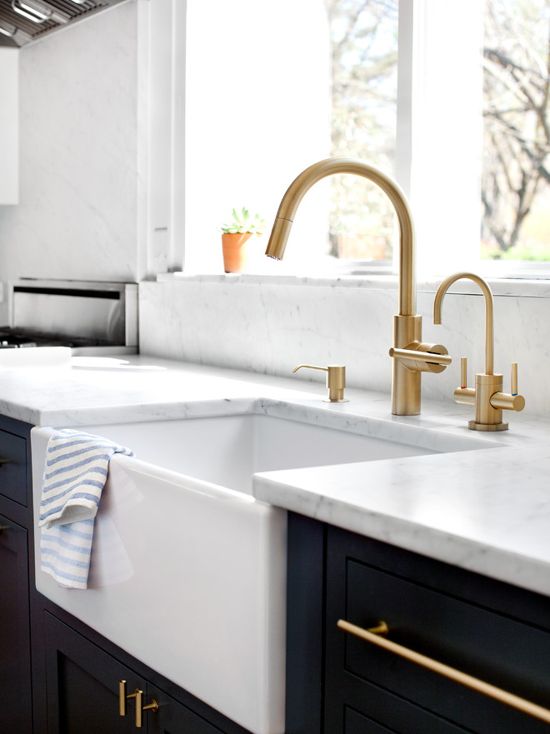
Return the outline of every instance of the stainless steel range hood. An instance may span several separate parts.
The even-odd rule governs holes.
[[[125,0],[0,0],[0,45],[18,47],[77,21],[91,14],[99,12],[119,3]]]

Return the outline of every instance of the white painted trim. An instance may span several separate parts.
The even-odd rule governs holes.
[[[150,39],[149,37],[151,0],[137,0],[137,88],[136,92],[137,118],[137,227],[137,279],[142,280],[147,273],[148,258],[149,200],[150,155],[149,144],[150,133],[149,114]]]
[[[19,50],[15,48],[3,47],[0,50],[0,136],[1,140],[0,163],[0,205],[14,205],[19,203]]]
[[[186,77],[187,0],[173,0],[172,46],[172,147],[171,194],[171,232],[170,243],[169,270],[176,270],[183,269],[185,258],[185,212],[186,192],[185,167]]]

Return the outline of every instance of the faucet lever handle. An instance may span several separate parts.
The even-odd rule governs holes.
[[[511,366],[511,392],[512,396],[516,396],[519,394],[518,385],[518,363],[514,362]]]
[[[468,388],[468,358],[464,356],[460,360],[460,386],[454,390],[454,399],[458,404],[471,405],[475,405],[476,396],[476,392],[475,388]]]
[[[460,381],[460,385],[461,389],[467,388],[468,384],[467,370],[468,368],[468,357],[462,356],[460,362],[460,374],[461,376]]]

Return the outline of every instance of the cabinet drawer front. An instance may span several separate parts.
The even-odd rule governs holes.
[[[4,431],[0,431],[0,494],[27,507],[27,441],[23,438]]]
[[[328,658],[340,673],[342,686],[347,677],[377,685],[461,725],[478,732],[547,732],[549,725],[506,706],[407,660],[336,628],[337,619],[344,619],[364,629],[375,627],[383,620],[389,627],[388,640],[550,709],[550,634],[520,621],[418,583],[368,565],[365,561],[349,556],[341,548],[332,556],[327,589],[328,605]]]

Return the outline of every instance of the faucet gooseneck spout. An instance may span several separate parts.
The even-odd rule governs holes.
[[[387,194],[395,209],[398,218],[400,231],[399,280],[399,315],[414,315],[416,307],[416,294],[414,274],[415,243],[412,216],[404,194],[395,182],[376,168],[360,161],[343,158],[328,158],[311,165],[296,177],[289,187],[281,200],[266,251],[267,256],[277,259],[282,259],[293,222],[300,203],[306,192],[318,181],[333,174],[348,173],[364,177],[377,185]]]
[[[297,209],[305,193],[318,181],[333,174],[350,173],[370,180],[385,192],[393,205],[398,219],[400,232],[399,259],[399,299],[398,313],[394,318],[394,347],[390,352],[393,362],[392,391],[392,413],[398,415],[418,415],[420,411],[421,389],[420,372],[442,372],[450,362],[446,349],[441,345],[424,344],[421,340],[422,321],[420,315],[416,314],[416,294],[414,270],[415,250],[414,231],[411,212],[405,197],[398,185],[390,178],[376,168],[361,161],[345,158],[328,158],[311,165],[295,178],[281,200],[266,251],[267,256],[277,259],[282,259]]]
[[[485,349],[485,374],[489,375],[493,375],[494,367],[494,301],[492,292],[487,282],[481,277],[469,272],[460,272],[446,278],[440,285],[436,293],[434,301],[434,314],[433,318],[434,324],[439,325],[442,323],[442,306],[443,300],[449,288],[457,281],[463,279],[467,279],[472,281],[478,285],[482,291],[485,298],[485,305],[486,319],[485,328],[486,332]]]

